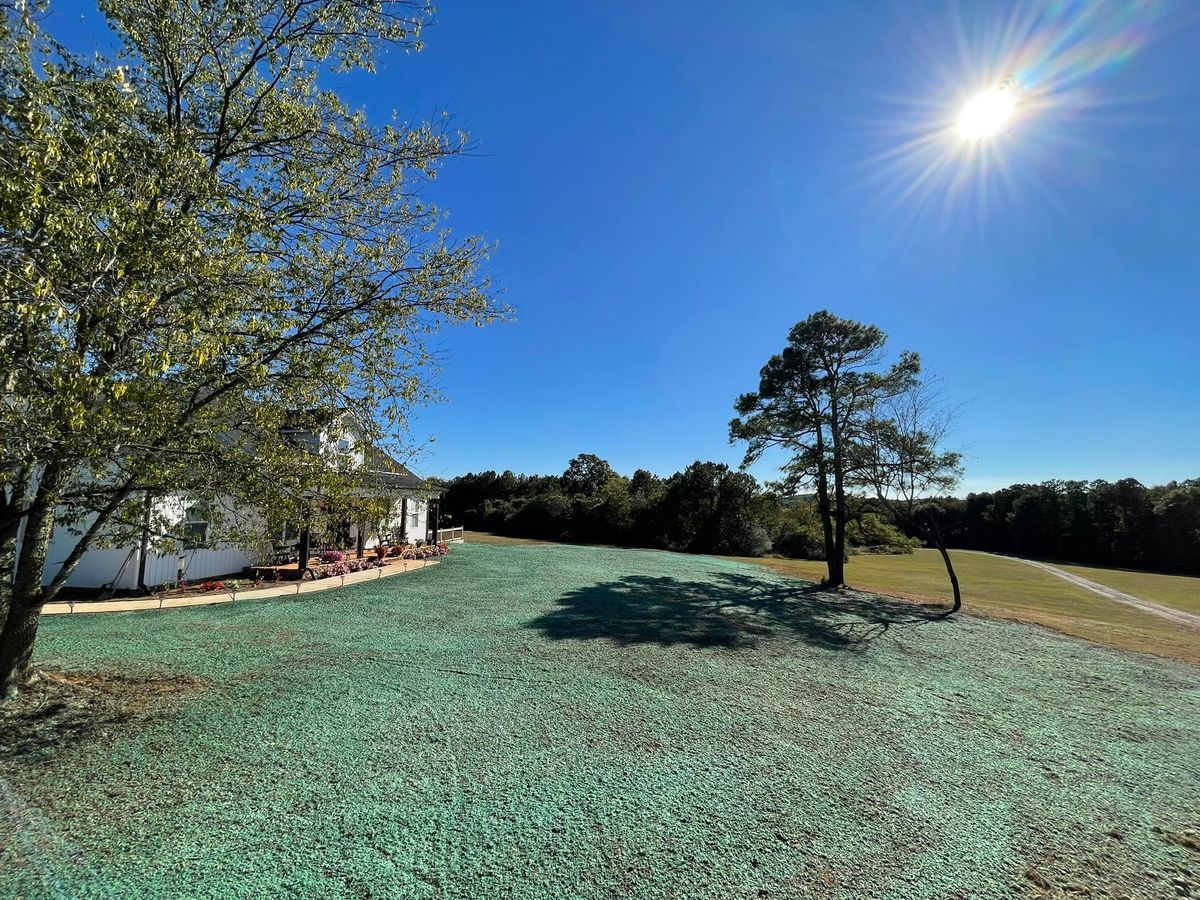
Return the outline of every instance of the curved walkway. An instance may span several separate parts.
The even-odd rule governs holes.
[[[1150,614],[1159,616],[1179,624],[1200,627],[1200,615],[1198,615],[1146,600],[1066,571],[1051,564],[1004,554],[990,554],[1022,563],[1046,572],[1084,589],[1114,601],[1128,605]]]
[[[132,598],[106,601],[54,602],[46,604],[42,612],[47,615],[131,612],[169,609],[265,599],[315,593],[363,582],[372,581],[438,565],[439,560],[402,560],[394,562],[383,568],[370,569],[341,576],[311,581],[298,581],[267,587],[225,592],[207,592],[203,595],[167,597]]]

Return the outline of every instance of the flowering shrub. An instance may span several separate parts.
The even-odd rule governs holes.
[[[222,581],[216,580],[218,581],[204,581],[199,584],[199,590],[203,591],[224,590],[226,584]]]
[[[336,563],[343,562],[346,558],[343,552],[336,550],[325,550],[320,555],[320,561],[323,563]]]
[[[336,577],[386,566],[386,561],[379,558],[365,557],[361,559],[357,558],[343,559],[320,564],[312,568],[312,578],[319,578]]]
[[[440,542],[437,544],[424,544],[405,548],[401,554],[401,559],[410,560],[425,559],[440,556],[448,555],[450,551],[449,545],[445,542]]]

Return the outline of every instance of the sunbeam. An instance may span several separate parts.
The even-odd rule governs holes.
[[[959,15],[911,23],[910,57],[929,61],[924,71],[912,75],[921,86],[902,97],[886,97],[887,114],[871,124],[882,148],[864,162],[863,179],[885,204],[909,222],[932,217],[945,224],[959,223],[964,215],[985,220],[989,203],[1002,198],[1022,204],[1023,192],[1044,201],[1055,178],[1070,175],[1073,163],[1097,152],[1091,127],[1104,116],[1116,118],[1129,98],[1119,97],[1103,79],[1178,24],[1177,4],[1168,0],[1062,0],[1018,4],[1009,15],[966,23]]]

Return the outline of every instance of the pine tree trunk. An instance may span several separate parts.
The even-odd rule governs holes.
[[[829,558],[829,582],[832,587],[841,587],[845,585],[846,531],[847,512],[844,485],[844,470],[845,466],[837,398],[837,384],[836,379],[831,388],[830,423],[833,462],[834,496],[834,555]]]
[[[833,532],[832,513],[824,452],[824,443],[822,434],[819,430],[816,436],[817,466],[816,486],[818,503],[818,510],[821,520],[827,567],[827,583],[836,585],[840,582],[834,580],[835,541]],[[842,578],[841,567],[839,562],[837,576]]]
[[[829,560],[828,567],[830,585],[836,587],[845,586],[846,532],[845,498],[841,486],[837,484],[835,479],[835,501],[833,553]]]

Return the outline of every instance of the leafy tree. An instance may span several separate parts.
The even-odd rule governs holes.
[[[299,410],[352,409],[371,443],[398,436],[409,407],[428,398],[429,337],[444,323],[488,321],[496,312],[479,269],[487,248],[477,237],[453,243],[437,209],[418,195],[443,162],[467,148],[466,138],[439,123],[373,125],[316,82],[322,70],[371,70],[382,46],[419,50],[426,3],[379,0],[223,0],[198,6],[179,0],[103,0],[102,8],[123,49],[116,60],[76,59],[43,33],[32,10],[11,4],[0,11],[0,274],[5,299],[0,326],[1,425],[7,438],[0,460],[0,681],[9,692],[27,672],[42,606],[56,595],[87,548],[142,523],[147,498],[175,491],[303,516],[314,496],[355,495],[352,473],[336,471],[281,436]],[[79,540],[67,558],[47,566],[47,547],[55,526],[76,528]]]
[[[752,476],[733,471],[725,464],[697,461],[670,479],[656,513],[658,524],[658,546],[680,551],[734,555],[759,555],[769,548],[769,541],[756,519],[755,509],[758,487]]]
[[[593,454],[578,454],[569,463],[560,480],[561,487],[568,494],[590,496],[596,496],[616,474],[608,462]]]
[[[614,473],[594,495],[580,495],[575,498],[574,526],[573,533],[578,540],[602,543],[628,543],[632,524],[632,506],[628,480]]]
[[[790,456],[783,468],[782,488],[793,493],[805,487],[814,487],[823,530],[828,585],[843,586],[850,512],[847,497],[859,474],[855,467],[861,455],[857,452],[879,403],[908,389],[920,371],[919,357],[904,351],[897,362],[883,371],[876,370],[883,360],[886,336],[879,328],[834,316],[821,310],[791,328],[785,350],[771,357],[761,371],[758,392],[741,395],[736,404],[737,417],[730,424],[731,440],[747,441],[745,465],[758,460],[770,448],[780,448]]]
[[[656,546],[655,537],[655,521],[657,509],[665,493],[666,487],[664,480],[645,469],[637,469],[629,481],[630,543],[639,546]]]
[[[825,549],[821,518],[813,502],[794,498],[782,506],[776,527],[777,535],[774,541],[774,551],[781,555],[793,558],[824,559]]]

